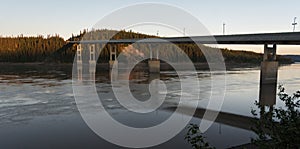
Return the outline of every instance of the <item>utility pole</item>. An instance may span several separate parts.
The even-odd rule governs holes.
[[[294,17],[294,22],[292,23],[293,27],[293,32],[295,32],[296,25],[298,24],[296,21],[297,17]]]
[[[183,36],[186,36],[186,30],[187,29],[183,28]]]
[[[225,29],[226,25],[227,24],[223,23],[223,35],[225,35]]]

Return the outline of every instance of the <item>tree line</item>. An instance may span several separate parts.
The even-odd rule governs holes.
[[[21,36],[15,37],[0,37],[0,62],[48,62],[71,63],[74,61],[75,54],[77,49],[76,44],[68,42],[70,41],[93,40],[125,39],[133,39],[154,38],[158,36],[147,35],[130,31],[120,30],[122,31],[110,30],[107,29],[95,30],[94,29],[90,31],[84,30],[78,35],[73,35],[66,41],[62,38],[57,35],[44,37],[43,36],[33,37],[25,37]],[[226,62],[241,63],[260,63],[262,60],[262,55],[254,52],[242,51],[231,50],[227,49],[221,49],[224,58]],[[207,48],[216,49],[202,45],[199,47],[195,44],[175,44],[194,62],[206,62],[206,59],[203,53],[200,49],[203,48]],[[98,63],[104,63],[108,62],[110,57],[109,53],[110,44],[100,48],[100,45],[96,45],[96,49],[104,49],[99,53]],[[164,50],[160,50],[158,54],[166,56],[175,61],[178,61],[178,57],[174,49],[174,52],[170,51],[166,52]],[[291,59],[279,56],[278,59],[281,63],[292,63]],[[122,52],[122,50],[129,44],[118,44],[117,49],[118,53]],[[166,45],[167,47],[159,47],[160,49],[169,48],[174,48],[170,45]],[[141,45],[139,48],[148,49],[149,52],[149,47]],[[82,52],[88,52],[87,50]]]
[[[56,51],[61,48],[66,44],[66,41],[62,38],[57,35],[55,36],[49,36],[45,38],[43,36],[33,37],[25,37],[21,36],[15,37],[0,37],[0,62],[41,62],[48,58],[51,55]]]

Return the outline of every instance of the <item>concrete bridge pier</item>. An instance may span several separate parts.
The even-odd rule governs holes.
[[[93,44],[89,46],[89,68],[90,80],[93,81],[95,80],[96,66],[96,59],[95,52],[96,54],[95,44]]]
[[[79,44],[77,46],[77,64],[82,64],[82,46],[83,45]]]
[[[83,45],[79,44],[77,46],[77,61],[76,59],[77,63],[77,79],[80,81],[82,81],[82,46]]]
[[[276,92],[277,86],[278,66],[278,61],[276,61],[276,48],[277,48],[276,44],[274,44],[270,46],[267,44],[265,44],[264,47],[264,52],[263,61],[261,64],[260,86],[260,96],[259,101],[261,105],[270,106],[272,106],[276,104]]]
[[[117,46],[115,45],[111,45],[110,47],[109,45],[110,53],[110,59],[109,63],[110,69],[113,68],[113,65],[116,64],[116,66],[118,66],[117,55]],[[118,67],[115,67],[116,68],[118,69]]]
[[[150,60],[148,60],[149,73],[160,73],[160,67],[159,52],[157,48],[156,50],[156,58],[153,58],[153,52],[151,48],[150,49]]]

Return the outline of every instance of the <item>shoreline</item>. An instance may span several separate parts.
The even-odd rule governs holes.
[[[54,67],[52,66],[65,67],[69,66],[72,67],[73,65],[73,63],[56,63],[36,62],[22,63],[4,62],[0,62],[0,67],[19,66],[47,66]],[[247,69],[251,68],[255,68],[259,69],[260,68],[260,64],[254,63],[242,63],[229,62],[225,63],[226,70],[230,70],[238,68],[243,68]],[[209,70],[209,67],[207,63],[193,63],[196,70]],[[174,70],[173,67],[166,63],[161,63],[160,66],[161,71],[167,71]],[[148,67],[147,63],[140,63],[135,66],[134,70],[146,70],[149,68]],[[97,63],[97,69],[108,70],[109,70],[109,63]],[[290,64],[279,64],[279,66],[286,66],[294,64],[298,64],[296,63],[292,63]],[[180,67],[185,68],[186,65],[187,67],[187,64],[180,64]],[[126,67],[126,64],[118,64],[121,65],[123,68]]]

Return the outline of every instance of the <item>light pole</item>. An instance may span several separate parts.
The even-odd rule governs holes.
[[[292,23],[293,27],[293,32],[295,32],[296,25],[298,24],[296,21],[297,17],[294,17],[294,22]]]
[[[226,25],[227,24],[223,23],[223,35],[225,35],[225,29]]]

